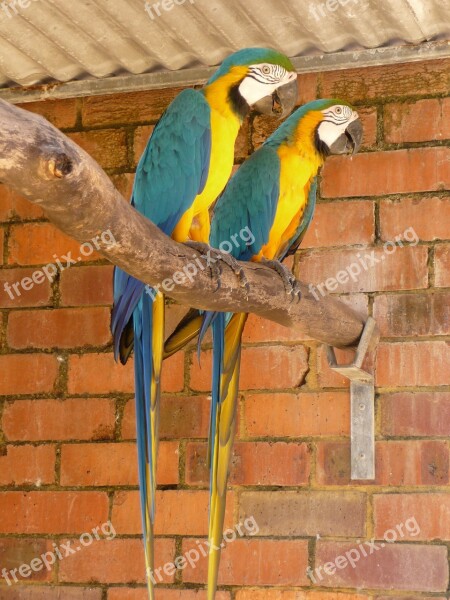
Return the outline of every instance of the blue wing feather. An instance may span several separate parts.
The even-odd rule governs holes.
[[[161,228],[167,235],[171,235],[182,216],[204,189],[209,173],[211,146],[210,107],[201,91],[184,90],[173,101],[155,128],[137,167],[131,203],[139,211]],[[155,509],[155,466],[158,436],[159,406],[159,366],[153,355],[153,337],[159,340],[165,323],[156,320],[153,310],[156,305],[149,294],[144,293],[145,285],[117,267],[114,272],[114,303],[111,324],[114,341],[114,352],[116,359],[120,353],[122,336],[132,317],[135,356],[134,360],[138,458],[142,521],[145,543],[147,569],[153,569],[153,524]],[[155,594],[149,578],[149,596],[153,600]]]
[[[171,235],[180,218],[191,205],[197,195],[203,191],[208,176],[211,150],[211,109],[202,92],[190,89],[186,89],[177,96],[168,108],[156,126],[137,167],[131,203],[139,211],[161,228],[167,235]],[[111,326],[114,340],[115,355],[117,360],[121,336],[137,304],[145,286],[133,277],[115,267],[114,276],[114,303]]]
[[[215,208],[211,226],[210,245],[217,248],[222,241],[231,241],[233,235],[237,242],[233,246],[231,253],[237,260],[250,260],[253,256],[257,255],[263,246],[268,242],[270,230],[275,216],[279,193],[280,171],[281,166],[279,157],[275,149],[267,146],[260,149],[244,163],[230,181],[217,203]],[[238,235],[247,226],[255,239],[250,243],[246,242]]]
[[[211,109],[202,92],[187,88],[176,97],[158,123],[138,164],[133,193],[136,209],[158,225],[169,236],[183,214],[191,206],[194,199],[204,188],[208,176],[211,150]]]
[[[247,160],[243,164],[235,175],[231,179],[216,204],[211,224],[210,245],[216,248],[220,246],[221,242],[235,240],[232,246],[231,255],[238,260],[249,261],[260,252],[261,248],[268,242],[270,232],[275,216],[279,196],[280,174],[281,165],[279,157],[275,149],[269,146],[263,146]],[[204,314],[203,325],[198,340],[199,349],[204,336],[215,315],[207,310]],[[249,228],[253,238],[251,242],[246,242],[239,234],[244,228]],[[226,321],[230,318],[231,314],[226,314]]]

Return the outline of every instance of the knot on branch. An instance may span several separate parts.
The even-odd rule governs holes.
[[[73,165],[72,161],[67,154],[62,153],[55,157],[50,158],[46,162],[46,169],[47,173],[53,177],[57,178],[61,178],[65,177],[71,173],[73,169]]]

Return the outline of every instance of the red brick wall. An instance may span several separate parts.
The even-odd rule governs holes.
[[[375,482],[351,483],[349,475],[349,400],[346,382],[327,368],[323,346],[274,324],[251,317],[244,337],[239,423],[228,502],[228,526],[252,515],[260,528],[257,536],[236,540],[223,552],[220,600],[328,600],[445,597],[448,584],[447,552],[450,541],[449,451],[450,417],[450,275],[450,203],[448,195],[450,176],[448,77],[450,61],[431,62],[301,76],[302,101],[325,96],[343,97],[355,103],[363,116],[365,131],[364,151],[354,158],[330,158],[324,172],[315,220],[294,265],[300,278],[318,285],[374,249],[378,263],[339,289],[346,301],[377,318],[382,334],[377,365],[376,431],[377,474]],[[71,250],[78,257],[78,245],[48,224],[40,210],[2,186],[0,193],[0,316],[0,567],[10,571],[53,549],[110,520],[117,534],[113,540],[100,540],[27,577],[18,576],[21,584],[0,587],[0,599],[145,600],[136,471],[132,367],[121,368],[113,362],[108,324],[111,299],[111,268],[95,254],[59,274],[53,283],[40,283],[12,300],[3,289]],[[168,360],[164,371],[157,521],[157,564],[161,566],[195,545],[193,539],[206,534],[208,494],[205,462],[208,421],[209,356],[205,355],[200,370],[192,348]],[[178,89],[54,102],[27,104],[25,108],[42,113],[99,161],[128,197],[136,161],[158,116]],[[421,533],[408,534],[350,566],[312,582],[306,577],[306,566],[317,567],[357,547],[363,539],[382,539],[385,531],[415,518]],[[207,577],[204,559],[195,569],[187,568],[165,578],[167,588],[159,593],[159,599],[194,600]],[[239,161],[263,140],[272,126],[259,116],[244,127],[236,150]],[[420,240],[386,255],[382,246],[411,227]]]

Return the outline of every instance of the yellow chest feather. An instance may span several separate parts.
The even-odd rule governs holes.
[[[279,199],[273,224],[270,231],[268,243],[262,249],[258,258],[264,257],[268,259],[275,259],[294,235],[299,225],[307,203],[309,190],[312,178],[316,175],[321,163],[320,159],[314,155],[310,157],[300,156],[297,150],[286,147],[279,147],[278,152],[281,163]]]
[[[223,190],[231,174],[234,162],[234,149],[235,141],[239,131],[240,123],[236,117],[225,116],[216,110],[212,109],[211,114],[211,154],[208,178],[204,189],[202,193],[196,197],[194,204],[194,213],[197,214],[209,208]]]

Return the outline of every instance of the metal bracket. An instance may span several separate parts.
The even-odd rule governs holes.
[[[374,399],[375,395],[374,382],[374,372],[375,352],[380,336],[375,320],[370,316],[366,322],[357,348],[354,361],[348,365],[338,365],[333,347],[327,346],[327,357],[330,368],[334,371],[344,376],[350,380],[351,419],[351,480],[375,480],[375,466]]]

